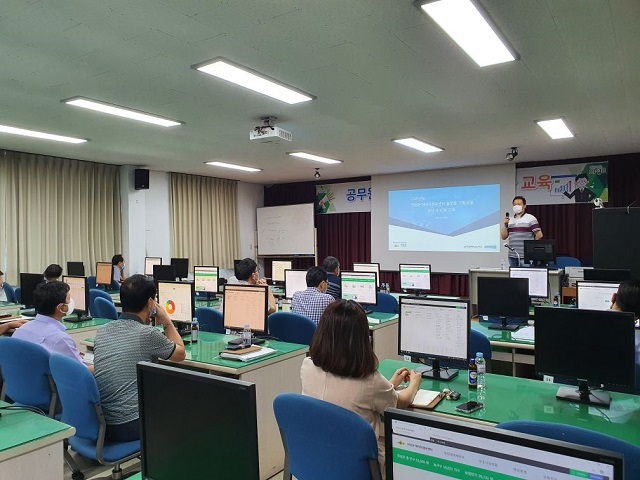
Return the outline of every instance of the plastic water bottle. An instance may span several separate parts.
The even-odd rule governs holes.
[[[468,370],[468,387],[471,389],[477,389],[477,367],[475,363],[475,359],[471,358],[469,361]]]
[[[277,306],[278,304],[278,310],[282,310],[282,297],[278,297]]]
[[[197,319],[198,318],[194,317],[191,324],[191,343],[197,343],[198,341],[199,328],[199,324]]]
[[[501,260],[501,269],[504,270],[506,265],[505,260],[503,257]]]
[[[475,362],[477,369],[477,386],[478,390],[486,388],[486,360],[485,360],[482,352],[477,352],[476,355]]]
[[[560,295],[557,291],[553,298],[553,307],[558,307],[559,305],[559,299]]]
[[[245,324],[242,334],[243,344],[244,347],[250,347],[252,343],[252,334],[251,329],[249,324]]]

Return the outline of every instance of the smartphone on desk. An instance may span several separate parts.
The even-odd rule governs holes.
[[[468,414],[483,408],[483,404],[476,401],[470,401],[459,405],[455,407],[456,410],[463,413],[467,413]]]

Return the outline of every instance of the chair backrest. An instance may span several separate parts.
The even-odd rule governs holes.
[[[303,315],[291,312],[276,312],[268,316],[268,327],[270,335],[278,338],[282,341],[299,344],[310,345],[317,327],[315,323],[309,318]]]
[[[102,297],[97,297],[94,303],[94,307],[95,317],[100,318],[106,318],[114,320],[118,318],[118,315],[114,304],[111,299],[108,300]]]
[[[103,290],[95,288],[90,288],[90,303],[89,307],[91,316],[99,316],[95,312],[95,305],[94,305],[96,298],[103,298],[113,303],[111,296]]]
[[[10,284],[5,281],[3,284],[3,288],[6,294],[7,300],[9,302],[16,302],[15,293],[14,289]]]
[[[90,289],[94,289],[97,287],[96,278],[95,276],[88,276],[87,279],[88,284]]]
[[[485,359],[490,361],[492,352],[490,342],[487,336],[481,332],[471,329],[470,332],[470,349],[469,353],[471,357],[475,357],[476,352],[482,352]]]
[[[354,412],[324,401],[294,393],[283,393],[276,397],[273,404],[275,416],[280,430],[285,451],[285,470],[298,478],[311,479],[353,480],[379,478],[378,449],[376,436],[370,424]]]
[[[225,331],[222,312],[220,310],[210,307],[198,307],[195,311],[195,316],[197,317],[200,329],[204,331],[224,334]]]
[[[54,417],[57,400],[57,395],[49,367],[49,360],[50,354],[41,346],[31,342],[14,338],[2,337],[0,341],[0,369],[4,383],[0,399],[4,400],[7,396],[17,403],[37,407],[41,409],[50,416]]]
[[[576,444],[618,452],[624,455],[624,477],[631,479],[640,479],[640,447],[631,444],[608,435],[581,428],[559,423],[528,421],[511,421],[499,424],[497,427],[502,429],[529,434],[552,439],[564,441]]]
[[[21,301],[21,287],[16,287],[14,290],[14,292],[15,302],[20,303]]]
[[[578,267],[582,266],[582,262],[578,259],[574,257],[566,256],[557,256],[556,259],[555,264],[558,268],[573,267]]]
[[[392,295],[387,293],[377,292],[377,305],[373,306],[367,306],[368,310],[375,312],[388,313],[399,313],[399,308],[397,299]]]
[[[66,423],[76,428],[76,436],[96,443],[100,432],[100,422],[97,415],[96,408],[100,401],[100,396],[94,376],[86,366],[68,356],[53,354],[49,361],[51,373],[56,384],[63,408],[61,420]]]

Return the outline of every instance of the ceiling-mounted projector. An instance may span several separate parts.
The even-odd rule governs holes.
[[[260,117],[264,124],[257,126],[252,130],[250,132],[250,140],[259,143],[278,143],[281,141],[292,141],[292,134],[289,132],[275,125],[276,116],[268,116],[266,117]]]

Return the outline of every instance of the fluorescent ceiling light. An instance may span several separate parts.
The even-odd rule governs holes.
[[[193,65],[192,67],[202,72],[225,80],[290,104],[295,104],[312,100],[316,97],[288,86],[248,68],[234,63],[221,57],[212,60],[201,64]]]
[[[214,161],[210,161],[212,162],[206,162],[204,163],[208,165],[221,167],[239,170],[250,172],[258,172],[262,171],[262,169],[238,165],[222,162]]]
[[[61,102],[75,106],[108,114],[130,119],[153,124],[165,127],[177,126],[185,123],[131,109],[83,97],[74,97]]]
[[[575,136],[569,129],[565,123],[563,119],[559,118],[560,119],[555,119],[535,122],[548,134],[551,139],[556,139],[571,138]]]
[[[407,137],[409,138],[398,139],[392,140],[395,142],[417,150],[421,151],[425,153],[431,153],[443,151],[444,149],[430,144],[418,139],[414,137]]]
[[[0,125],[0,133],[5,133],[24,136],[43,139],[76,144],[87,142],[87,139],[83,139],[52,134],[24,129],[10,126]]]
[[[315,155],[304,152],[287,152],[287,154],[293,156],[305,159],[319,162],[327,164],[332,164],[343,163],[342,161],[328,158]]]
[[[486,18],[480,11],[476,4],[470,0],[437,0],[420,6],[480,67],[512,61],[516,60],[517,56],[512,52],[498,35],[498,30],[490,25]]]

